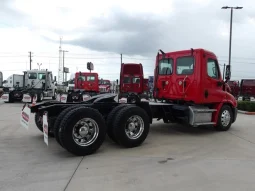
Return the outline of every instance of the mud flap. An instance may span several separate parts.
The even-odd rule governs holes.
[[[4,94],[1,96],[1,100],[5,102],[9,102],[9,94]]]
[[[91,96],[87,94],[85,94],[81,97],[83,97],[83,101],[85,101],[91,98]]]
[[[61,101],[61,94],[57,94],[56,99],[56,101]]]
[[[28,131],[29,127],[30,119],[31,112],[30,108],[26,105],[25,105],[21,112],[20,118],[20,122],[21,126],[27,129]]]
[[[69,95],[65,94],[62,94],[60,98],[60,102],[65,103],[67,102],[67,96]]]
[[[29,103],[33,102],[32,101],[32,97],[28,94],[23,94],[23,97],[22,102]],[[35,99],[37,100],[37,96],[35,96],[36,98]]]
[[[43,115],[43,129],[44,137],[44,141],[48,147],[48,114],[46,111]]]

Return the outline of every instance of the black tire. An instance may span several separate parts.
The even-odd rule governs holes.
[[[56,141],[63,147],[63,146],[60,141],[59,136],[59,129],[61,121],[63,120],[65,115],[72,110],[77,108],[80,107],[85,107],[83,106],[76,105],[66,108],[58,115],[54,124],[53,130]]]
[[[217,125],[215,127],[216,130],[221,131],[225,131],[229,130],[230,126],[231,127],[233,119],[233,113],[231,107],[228,105],[223,105],[221,109],[220,110],[217,122]],[[230,120],[228,124],[226,125],[224,125],[221,119],[223,117],[221,116],[225,114],[223,113],[228,113],[230,118]]]
[[[42,132],[43,132],[43,123],[42,119],[43,121],[42,117],[43,119],[42,115],[39,115],[41,114],[37,112],[36,114],[35,112],[35,123],[38,129]],[[52,130],[52,125],[53,127],[52,123],[54,123],[54,119],[53,118],[49,118],[48,121],[48,126],[49,130],[48,135],[50,137],[54,137],[54,132]]]
[[[113,123],[113,131],[114,135],[116,138],[118,143],[123,146],[129,148],[136,147],[142,144],[147,137],[150,127],[149,117],[144,109],[141,108],[137,106],[132,106],[134,107],[127,107],[120,110],[117,114]],[[141,120],[143,123],[144,128],[140,135],[136,138],[132,139],[128,137],[125,131],[126,126],[129,118],[134,115],[138,116]]]
[[[70,112],[66,114],[60,125],[59,138],[61,142],[61,143],[66,150],[75,155],[82,156],[89,155],[93,153],[98,150],[104,141],[106,134],[106,126],[105,121],[103,117],[96,109],[86,107],[82,107],[70,111]],[[84,118],[88,118],[94,120],[98,128],[97,127],[98,134],[96,138],[88,145],[86,145],[82,146],[75,142],[73,136],[73,132],[75,125],[79,120],[84,119]],[[89,130],[87,129],[88,130],[83,130],[85,131]]]
[[[125,104],[121,104],[116,107],[112,109],[112,110],[107,117],[106,121],[107,129],[107,134],[110,139],[116,143],[117,143],[117,140],[115,136],[114,135],[113,130],[113,126],[114,118],[115,118],[117,113],[123,108],[129,106]]]

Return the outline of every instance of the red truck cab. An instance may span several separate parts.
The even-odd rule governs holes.
[[[192,112],[193,116],[197,113],[212,113],[212,119],[207,119],[209,122],[202,124],[213,124],[217,126],[219,117],[224,117],[225,120],[233,119],[232,123],[235,121],[237,113],[237,101],[234,96],[229,93],[226,89],[227,86],[222,77],[216,55],[212,52],[202,49],[192,49],[190,50],[184,50],[173,52],[165,53],[161,50],[162,54],[158,53],[156,60],[156,66],[154,72],[154,88],[153,95],[155,99],[159,99],[169,103],[180,105],[184,105],[190,107],[190,112]],[[230,64],[226,70],[226,80],[230,79]],[[229,124],[226,129],[230,127]]]
[[[94,92],[99,93],[99,86],[98,73],[82,72],[76,72],[75,75],[75,85],[74,89],[77,89],[82,90],[88,92]]]
[[[239,94],[240,89],[239,85],[239,81],[237,81],[231,80],[233,81],[228,81],[228,83],[226,84],[228,84],[230,88],[230,92],[233,96],[237,98]]]
[[[111,91],[111,84],[110,80],[106,80],[102,79],[100,80],[99,81],[99,89],[100,93],[110,93]]]
[[[145,83],[149,83],[147,79],[144,79],[143,68],[142,64],[140,62],[139,64],[135,63],[123,63],[121,64],[120,79],[120,84],[119,89],[120,93],[120,97],[126,97],[128,93],[135,93],[142,96],[142,97],[146,95],[144,93],[147,87],[148,90],[148,85]]]
[[[255,101],[255,79],[241,79],[240,86],[240,97],[239,95],[238,100],[247,101]]]
[[[163,54],[159,54],[156,62],[155,75],[154,86],[156,88],[154,92],[154,97],[174,101],[180,101],[189,102],[197,104],[210,103],[218,103],[226,99],[234,105],[236,105],[236,102],[233,96],[223,89],[223,81],[218,63],[217,58],[215,54],[209,51],[202,49],[193,49],[191,50],[185,50],[167,53]]]

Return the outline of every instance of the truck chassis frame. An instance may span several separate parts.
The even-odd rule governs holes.
[[[116,143],[128,148],[136,147],[142,144],[148,135],[150,127],[154,119],[163,119],[164,123],[170,123],[183,122],[191,126],[214,125],[217,130],[225,131],[229,129],[231,124],[235,122],[237,114],[236,110],[227,105],[223,106],[221,110],[218,122],[212,122],[212,114],[215,110],[200,106],[182,105],[169,103],[145,102],[141,101],[139,96],[133,95],[127,98],[127,103],[123,104],[114,101],[116,94],[101,94],[92,97],[86,101],[75,103],[62,103],[58,101],[49,101],[36,104],[33,106],[29,106],[31,113],[35,113],[35,121],[38,128],[43,132],[43,115],[47,113],[49,126],[48,135],[53,137],[54,136],[58,143],[69,152],[81,156],[88,155],[93,153],[100,148],[104,141],[106,134]],[[224,111],[229,113],[224,119]]]

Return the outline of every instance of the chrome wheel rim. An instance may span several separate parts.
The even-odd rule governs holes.
[[[144,124],[143,120],[140,116],[136,115],[132,116],[127,120],[127,122],[125,128],[125,132],[128,138],[131,139],[135,139],[139,138],[142,134],[144,130]]]
[[[230,122],[231,118],[230,113],[228,110],[224,110],[222,113],[221,118],[221,122],[224,127],[228,126]]]
[[[94,120],[90,118],[83,118],[76,123],[73,129],[73,134],[72,132],[73,139],[77,145],[85,147],[86,146],[88,146],[94,143],[97,139],[99,133],[99,129],[98,125],[95,120]]]

